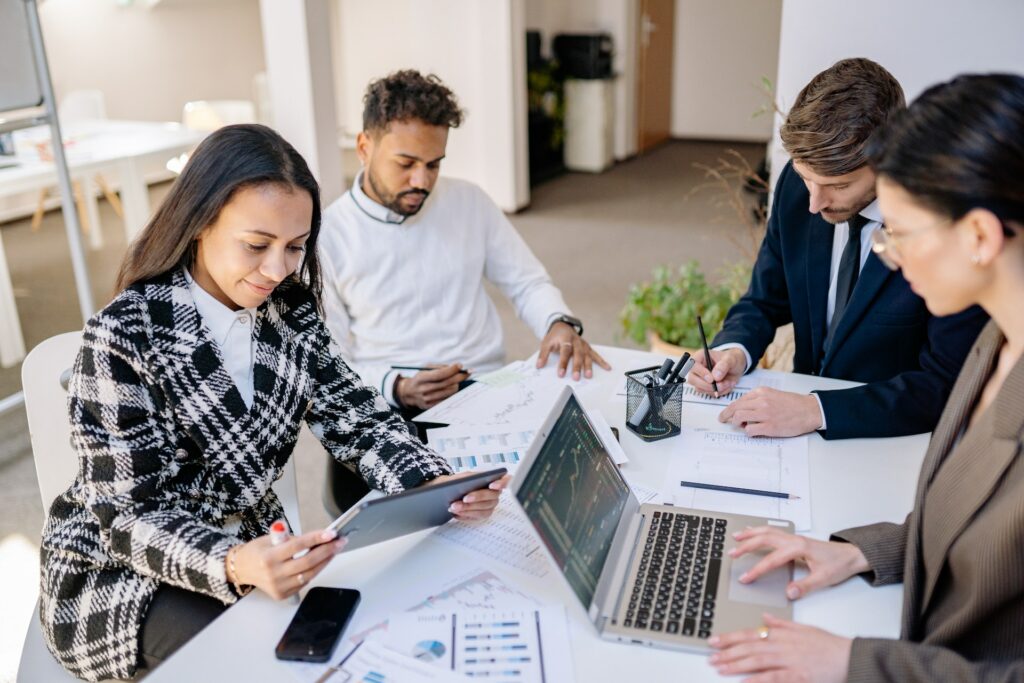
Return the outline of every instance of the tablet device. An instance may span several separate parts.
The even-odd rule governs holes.
[[[505,467],[476,473],[436,485],[417,487],[401,493],[362,502],[349,509],[327,527],[348,540],[345,551],[356,549],[446,523],[455,516],[448,509],[452,503],[459,500],[472,491],[484,488],[508,473]]]

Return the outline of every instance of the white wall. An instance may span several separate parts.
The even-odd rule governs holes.
[[[813,76],[842,58],[865,57],[875,60],[891,72],[903,86],[909,102],[927,87],[964,72],[1006,71],[1024,73],[1024,44],[1021,40],[1021,28],[1024,24],[1024,4],[1018,0],[902,0],[860,0],[855,3],[815,0],[784,0],[777,84],[780,101],[784,110],[791,106],[800,90]],[[776,133],[772,142],[773,175],[780,171],[787,158]],[[782,120],[776,119],[776,132]]]
[[[47,0],[38,7],[57,99],[70,90],[96,88],[105,92],[108,117],[147,120],[180,120],[185,101],[201,99],[253,99],[252,77],[264,68],[258,0],[165,1],[150,9],[140,2],[122,8],[113,0]]]
[[[504,211],[515,211],[529,202],[526,156],[526,98],[523,0],[374,0],[339,0],[338,9],[336,82],[339,88],[340,121],[343,132],[350,137],[361,131],[362,99],[367,83],[397,69],[412,68],[437,74],[456,94],[468,115],[462,127],[451,131],[442,173],[467,179],[480,184]]]
[[[767,141],[772,135],[772,110],[757,117],[752,115],[768,102],[761,87],[762,76],[774,81],[778,63],[779,31],[783,0],[676,0],[671,134],[673,137],[707,139]],[[832,39],[837,25],[832,25],[824,34]]]

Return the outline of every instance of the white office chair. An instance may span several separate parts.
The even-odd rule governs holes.
[[[22,365],[22,384],[35,466],[44,510],[48,510],[54,499],[66,490],[77,474],[77,456],[70,443],[70,423],[67,417],[67,382],[82,340],[82,332],[72,332],[58,335],[45,340],[29,352]],[[61,667],[48,651],[43,641],[37,603],[25,639],[17,676],[17,682],[76,680]],[[273,486],[296,533],[301,533],[294,458],[285,468],[281,477]]]
[[[182,121],[185,126],[192,130],[211,132],[226,125],[242,123],[252,123],[256,121],[256,111],[254,103],[248,100],[201,100],[188,102],[184,105]]]

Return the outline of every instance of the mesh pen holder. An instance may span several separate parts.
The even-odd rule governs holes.
[[[627,378],[627,393],[625,426],[642,439],[649,441],[655,441],[680,434],[683,387],[684,381],[677,381],[670,384],[656,385],[654,379],[658,370],[658,365],[625,373]]]

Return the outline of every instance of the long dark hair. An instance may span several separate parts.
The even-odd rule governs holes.
[[[897,113],[870,143],[871,162],[876,172],[902,187],[924,206],[956,221],[974,208],[988,209],[1001,220],[1008,235],[1015,234],[1006,228],[1009,221],[1024,226],[1024,77],[1010,74],[964,75],[926,90],[907,110]]]
[[[196,254],[196,239],[205,228],[215,222],[222,208],[243,188],[266,184],[277,184],[307,192],[313,203],[312,221],[303,259],[297,272],[292,276],[311,291],[319,305],[322,291],[321,275],[316,246],[321,220],[319,187],[302,156],[274,130],[262,125],[244,124],[223,127],[211,134],[199,145],[153,217],[139,236],[132,243],[121,265],[116,283],[116,292],[181,267],[192,268]]]

